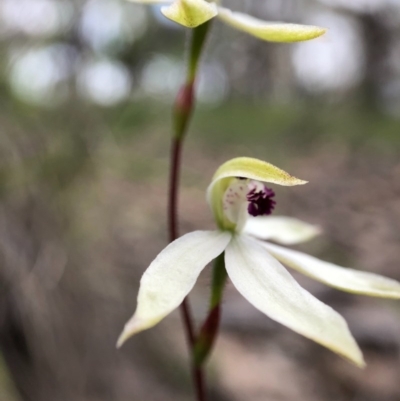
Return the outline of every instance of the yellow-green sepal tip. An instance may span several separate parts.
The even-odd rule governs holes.
[[[235,28],[248,33],[263,40],[273,42],[285,42],[287,43],[305,41],[317,38],[321,36],[326,32],[325,28],[315,26],[277,22],[269,22],[261,20],[243,13],[235,12],[225,8],[219,7],[218,12],[218,17],[227,24]]]
[[[189,28],[194,28],[204,23],[213,18],[218,14],[216,3],[210,3],[204,0],[176,0],[171,5],[163,7],[161,9],[162,14],[167,18],[179,24]]]
[[[214,174],[212,181],[207,190],[207,200],[213,212],[217,225],[222,229],[231,231],[235,231],[236,225],[228,220],[224,214],[223,209],[223,196],[233,179],[240,178],[244,178],[262,182],[271,183],[284,186],[289,186],[302,185],[308,182],[297,178],[283,170],[267,162],[262,161],[258,159],[246,157],[238,157],[230,160],[221,165]]]

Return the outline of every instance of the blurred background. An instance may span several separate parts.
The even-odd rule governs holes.
[[[166,243],[166,200],[171,106],[184,72],[185,31],[161,17],[158,6],[143,6],[117,0],[0,0],[0,401],[192,401],[187,352],[177,311],[156,327],[133,338],[120,350],[114,349],[117,336],[134,309],[139,279],[145,268]],[[215,22],[202,65],[197,112],[186,143],[180,202],[181,232],[214,227],[204,196],[211,175],[220,163],[234,156],[254,156],[270,161],[310,183],[302,188],[277,189],[278,213],[301,218],[324,228],[324,236],[298,248],[327,260],[400,279],[400,0],[226,0],[226,6],[269,20],[314,24],[330,28],[326,36],[310,42],[290,45],[268,44]],[[321,347],[262,316],[228,284],[224,304],[222,332],[207,369],[212,401],[348,401],[394,401],[400,399],[400,303],[344,294],[295,275],[308,290],[343,314],[364,352],[369,367],[361,371]],[[190,298],[198,323],[205,316],[210,274],[206,268]]]

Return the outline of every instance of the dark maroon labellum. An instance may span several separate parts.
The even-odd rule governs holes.
[[[266,215],[270,215],[272,212],[277,202],[272,199],[275,195],[274,191],[265,186],[262,190],[258,190],[255,188],[250,191],[247,196],[247,200],[249,201],[248,209],[248,213],[254,217]]]

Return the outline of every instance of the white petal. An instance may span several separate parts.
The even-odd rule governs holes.
[[[266,251],[258,241],[246,236],[234,237],[226,249],[225,254],[226,267],[229,277],[238,290],[251,304],[274,320],[319,343],[350,360],[359,366],[364,366],[362,354],[351,334],[345,321],[337,312],[314,297],[299,285],[281,264]]]
[[[258,217],[248,216],[246,223],[244,227],[244,232],[264,240],[272,240],[285,245],[292,245],[311,240],[321,232],[319,227],[306,223],[294,218],[282,216],[260,216]]]
[[[262,245],[274,256],[284,264],[308,276],[330,286],[349,292],[378,297],[400,299],[400,282],[375,274],[342,267],[336,265],[328,262],[322,261],[316,258],[303,253],[267,243]]]
[[[267,22],[239,12],[233,12],[227,8],[218,7],[218,17],[226,23],[237,29],[244,31],[263,40],[275,42],[295,42],[308,40],[316,38],[322,35],[326,32],[326,29],[314,26],[274,22]]]
[[[177,23],[186,27],[193,28],[202,24],[215,17],[218,13],[216,4],[207,2],[206,0],[175,0],[170,6],[162,7],[161,11],[165,17]]]
[[[231,233],[217,231],[195,231],[181,237],[166,247],[150,265],[141,278],[136,312],[126,325],[118,341],[117,346],[121,346],[129,337],[156,324],[181,304],[183,300],[193,287],[200,273],[207,264],[223,252],[231,238]]]

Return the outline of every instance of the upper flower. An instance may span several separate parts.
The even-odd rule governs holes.
[[[321,302],[298,284],[281,263],[337,289],[359,294],[389,298],[400,298],[400,282],[373,274],[339,266],[319,260],[311,256],[263,241],[270,240],[287,245],[299,243],[311,239],[320,232],[318,228],[293,218],[269,216],[275,205],[274,192],[264,184],[271,183],[286,186],[302,185],[307,182],[296,178],[269,163],[249,158],[236,158],[225,163],[217,170],[207,191],[207,198],[219,229],[215,231],[196,231],[185,235],[168,245],[151,264],[142,277],[135,314],[127,323],[118,341],[119,346],[132,335],[155,325],[178,306],[192,289],[200,273],[207,264],[224,252],[226,270],[232,282],[240,293],[254,306],[269,317],[299,333],[323,345],[360,366],[364,365],[362,354],[350,332],[344,319],[330,307]]]
[[[327,30],[319,27],[287,23],[267,22],[239,12],[232,12],[231,10],[218,6],[219,1],[193,0],[129,0],[130,2],[151,4],[158,3],[171,3],[170,5],[162,7],[161,11],[165,17],[185,27],[194,28],[202,24],[215,17],[239,30],[246,32],[261,39],[274,42],[293,42],[309,40],[323,35]]]

